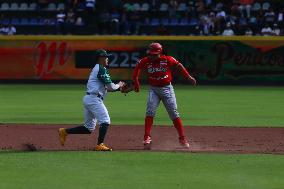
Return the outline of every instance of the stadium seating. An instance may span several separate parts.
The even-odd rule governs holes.
[[[73,24],[66,26],[66,33],[77,34],[99,34],[99,19],[100,11],[105,10],[109,11],[109,23],[115,19],[119,25],[119,34],[125,34],[130,21],[129,15],[134,11],[138,16],[140,20],[136,22],[139,26],[138,34],[147,35],[156,35],[158,30],[166,30],[171,35],[195,35],[197,28],[202,28],[200,18],[201,14],[212,12],[216,14],[221,7],[226,13],[225,21],[229,23],[232,18],[230,14],[232,5],[234,1],[218,0],[212,0],[212,4],[208,6],[204,5],[204,10],[202,10],[202,2],[198,0],[194,1],[176,0],[178,6],[174,8],[169,0],[163,0],[155,1],[147,0],[143,1],[137,0],[122,0],[118,8],[110,5],[111,0],[105,1],[96,1],[96,7],[93,15],[85,11],[85,0],[68,1],[62,0],[51,1],[43,6],[36,0],[2,0],[0,3],[0,23],[4,25],[11,24],[17,26],[17,34],[57,34],[56,17],[58,11],[63,10],[67,18],[67,13],[71,8],[74,12],[75,16],[74,21],[78,18],[83,19],[83,24],[78,23],[78,25]],[[237,17],[233,15],[234,22],[240,26],[234,29],[249,26],[256,27],[260,27],[265,23],[259,22],[257,15],[259,10],[268,11],[270,7],[274,7],[277,1],[281,3],[281,0],[273,1],[256,1],[252,4],[251,11],[251,17]],[[214,22],[221,30],[224,29],[225,24],[215,20]],[[80,32],[73,28],[80,27]],[[257,32],[261,28],[257,28],[253,31]],[[275,18],[277,18],[277,12],[275,12]],[[112,32],[107,30],[107,34]],[[280,23],[279,27],[283,27]],[[46,28],[44,30],[40,27]],[[106,28],[111,28],[107,26]]]

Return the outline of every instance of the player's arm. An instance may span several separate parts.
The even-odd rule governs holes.
[[[194,77],[192,77],[183,65],[178,61],[174,58],[170,56],[168,58],[171,68],[172,67],[176,68],[179,72],[180,73],[188,80],[194,85],[196,85],[196,81]]]
[[[111,92],[120,91],[122,86],[124,85],[124,83],[120,81],[120,82],[116,84],[112,82],[111,78],[108,72],[105,67],[101,66],[100,65],[98,74],[97,76],[100,81],[105,85],[108,92]]]
[[[106,87],[108,92],[112,92],[121,91],[121,89],[124,84],[124,82],[120,81],[120,82],[116,84],[111,82],[111,83],[106,84]]]
[[[194,77],[191,76],[184,66],[180,63],[178,63],[176,67],[177,67],[181,74],[194,85],[196,85],[196,81]]]
[[[141,71],[142,65],[141,67],[142,62],[140,60],[136,65],[136,66],[133,72],[132,79],[134,87],[134,91],[137,92],[139,92],[140,88],[139,77]]]

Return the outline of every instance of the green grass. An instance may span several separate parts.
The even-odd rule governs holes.
[[[179,112],[183,120],[184,124],[189,125],[200,126],[204,125],[229,126],[284,126],[284,105],[283,101],[284,91],[284,87],[264,87],[202,86],[195,87],[187,86],[175,86]],[[2,84],[0,87],[0,123],[56,123],[79,124],[83,122],[83,113],[82,98],[84,94],[85,85],[6,85]],[[142,125],[144,119],[147,96],[147,87],[143,86],[141,93],[130,93],[126,97],[119,93],[109,93],[105,101],[111,117],[112,123],[121,125],[128,124],[137,124]],[[160,125],[171,125],[171,122],[162,104],[160,104],[155,120],[155,124]]]
[[[146,189],[165,189],[182,188],[186,189],[190,188],[201,189],[215,188],[222,189],[278,189],[283,188],[284,184],[283,174],[284,160],[284,156],[270,155],[241,155],[207,154],[172,153],[122,152],[105,153],[87,152],[40,152],[30,153],[0,152],[0,159],[5,159],[5,161],[0,161],[0,188],[11,189],[19,188],[24,189],[48,189],[52,188],[71,189],[83,188],[86,189],[123,189],[127,188]]]

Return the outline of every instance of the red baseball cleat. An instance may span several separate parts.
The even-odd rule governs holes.
[[[152,141],[150,136],[146,136],[148,137],[145,137],[143,142],[144,146],[144,149],[150,150],[151,149],[151,145]]]
[[[186,139],[185,137],[180,137],[179,140],[180,145],[184,147],[189,148],[189,143]]]

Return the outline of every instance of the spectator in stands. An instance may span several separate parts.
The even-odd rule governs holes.
[[[76,26],[83,26],[84,24],[83,20],[81,16],[79,16],[76,18],[75,25]]]
[[[242,16],[247,16],[245,17],[250,18],[251,14],[251,9],[252,5],[254,2],[254,0],[238,0],[240,1],[240,5],[239,8],[241,12]]]
[[[214,33],[215,27],[215,14],[216,13],[212,12],[211,11],[209,16],[205,11],[200,17],[200,27],[202,31],[202,34],[205,35],[212,35]]]
[[[132,10],[134,11],[130,11],[128,15],[129,24],[129,28],[130,34],[138,34],[140,29],[141,21],[141,14],[136,10]]]
[[[150,0],[150,4],[149,2],[150,6],[150,8],[152,11],[156,11],[159,10],[159,7],[161,3],[160,0]]]
[[[240,5],[240,4],[239,0],[234,0],[232,5],[231,8],[231,15],[236,16],[234,17],[239,17],[244,16],[241,14],[240,7],[239,9]]]
[[[16,33],[16,29],[13,25],[9,24],[6,31],[7,33],[7,35],[15,35]]]
[[[108,10],[105,9],[103,10],[100,12],[99,11],[98,22],[98,28],[99,34],[107,34],[109,30],[110,18],[110,14]]]
[[[70,25],[74,25],[75,21],[75,14],[73,10],[74,9],[69,9],[67,13],[66,20],[66,24]]]
[[[204,0],[205,4],[206,7],[210,7],[212,4],[212,0]]]
[[[275,22],[273,25],[272,31],[272,35],[275,36],[280,36],[281,32],[281,31],[277,24]]]
[[[218,34],[223,30],[225,21],[226,13],[223,9],[219,9],[219,10],[216,15],[216,29]]]
[[[193,19],[197,18],[197,15],[195,5],[193,1],[189,1],[187,5],[187,10],[185,12],[185,17],[189,19],[195,18]]]
[[[4,34],[5,29],[4,31],[4,27],[1,23],[0,26],[0,35],[4,35],[5,33]]]
[[[178,2],[175,0],[170,0],[168,9],[169,17],[169,18],[173,18],[176,17],[176,14],[178,6]]]
[[[252,36],[253,34],[253,32],[251,28],[249,27],[247,27],[245,31],[245,35],[248,36]]]
[[[226,27],[222,34],[224,36],[231,36],[235,35],[235,34],[231,26],[231,24],[229,21],[226,25]]]
[[[108,33],[113,34],[119,34],[119,24],[120,26],[119,21],[117,18],[113,18],[112,20],[111,18],[110,25],[110,32]]]
[[[264,15],[265,19],[265,22],[272,23],[275,21],[275,13],[272,7],[271,6],[267,12],[266,11]]]
[[[277,22],[281,24],[281,26],[284,20],[284,16],[283,11],[284,13],[283,9],[279,11],[277,18]]]
[[[88,26],[93,25],[95,24],[96,20],[94,12],[96,4],[96,0],[85,0],[85,19],[86,23]]]
[[[85,8],[88,12],[92,13],[93,12],[95,8],[96,0],[85,0]]]
[[[205,6],[203,0],[197,0],[195,6],[196,4],[196,9],[197,13],[201,13],[205,10]]]
[[[265,36],[269,36],[273,35],[272,30],[268,23],[264,24],[266,25],[261,29],[261,35]]]
[[[49,1],[47,0],[39,0],[38,3],[40,9],[46,9],[48,7]]]
[[[215,11],[219,11],[223,9],[224,7],[223,3],[219,1],[216,5],[215,8],[216,9],[212,9]]]
[[[64,32],[65,23],[66,15],[63,10],[59,10],[59,11],[56,16],[56,22],[57,34],[63,34]]]
[[[67,13],[64,25],[65,25],[65,32],[69,34],[73,31],[73,27],[75,24],[75,14],[73,10],[73,9],[70,8]]]

